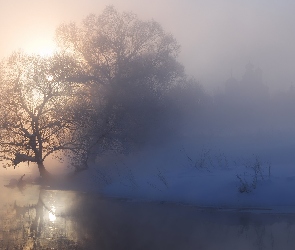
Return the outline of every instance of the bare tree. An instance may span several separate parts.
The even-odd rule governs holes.
[[[77,133],[77,124],[73,118],[75,110],[73,108],[75,103],[82,100],[80,89],[82,88],[77,84],[73,84],[66,78],[74,75],[78,72],[76,66],[70,58],[63,55],[56,55],[52,57],[44,58],[37,56],[29,56],[17,51],[1,63],[0,82],[0,157],[5,167],[10,166],[15,166],[22,162],[33,162],[37,164],[41,177],[49,177],[50,175],[44,166],[44,160],[48,157],[54,155],[62,160],[65,155],[71,160],[80,164],[86,149],[86,144]]]
[[[156,69],[160,70],[162,77],[161,82],[157,82],[162,85],[171,83],[170,81],[178,77],[182,67],[175,61],[179,51],[179,46],[173,36],[165,32],[157,22],[153,21],[140,21],[134,13],[118,13],[113,6],[108,6],[99,16],[91,15],[84,19],[82,25],[79,26],[74,23],[66,24],[59,26],[56,33],[56,39],[59,46],[68,51],[74,53],[76,57],[80,58],[80,62],[84,62],[89,77],[93,77],[96,83],[103,84],[107,84],[117,82],[126,77],[130,76],[135,67],[139,72],[138,64],[145,64],[145,73],[152,69]],[[170,65],[165,72],[161,66],[166,66]]]
[[[74,57],[83,70],[78,78],[70,80],[87,83],[91,90],[89,97],[93,106],[93,120],[97,120],[94,126],[90,126],[92,135],[96,135],[100,144],[112,147],[117,143],[125,146],[131,141],[139,141],[143,138],[148,138],[151,128],[159,127],[161,122],[166,118],[164,110],[166,108],[165,99],[171,89],[179,82],[186,81],[183,67],[177,60],[179,46],[173,36],[163,30],[159,23],[152,21],[142,21],[134,13],[118,12],[113,6],[109,6],[99,15],[90,15],[79,25],[75,23],[65,24],[58,27],[56,34],[56,40],[61,49]]]

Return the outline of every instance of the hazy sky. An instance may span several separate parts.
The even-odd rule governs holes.
[[[295,0],[250,0],[246,1],[230,0],[105,0],[0,0],[0,28],[1,32],[0,47],[0,57],[7,56],[14,50],[21,48],[30,52],[39,52],[53,47],[53,41],[54,31],[59,23],[73,21],[80,21],[90,13],[99,14],[106,5],[113,4],[118,10],[133,11],[142,19],[153,19],[159,22],[166,30],[174,35],[182,47],[180,59],[190,75],[194,75],[204,86],[214,90],[228,78],[232,69],[234,77],[240,78],[243,74],[245,65],[250,62],[262,69],[265,83],[272,87],[280,87],[287,89],[293,82],[295,85]]]

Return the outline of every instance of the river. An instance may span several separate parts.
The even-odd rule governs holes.
[[[211,208],[202,208],[186,205],[166,203],[142,202],[109,198],[94,194],[69,191],[53,190],[35,185],[28,185],[22,188],[8,188],[1,185],[0,204],[0,249],[6,250],[15,249],[29,250],[50,249],[77,249],[93,250],[100,249],[182,249],[219,250],[224,249],[228,250],[269,249],[294,249],[295,243],[295,214],[273,214],[269,211],[252,211],[222,210]]]

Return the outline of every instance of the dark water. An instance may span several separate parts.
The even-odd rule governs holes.
[[[210,209],[202,209],[191,206],[168,204],[132,202],[124,200],[108,199],[96,195],[64,191],[42,189],[38,186],[31,186],[23,190],[15,189],[1,188],[0,217],[0,249],[22,249],[26,250],[37,249],[153,249],[223,249],[227,250],[262,249],[295,249],[295,214],[280,214],[243,212],[231,211],[221,211]]]

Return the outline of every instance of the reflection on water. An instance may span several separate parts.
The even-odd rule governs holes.
[[[52,206],[51,210],[49,212],[49,219],[52,223],[53,222],[56,220],[56,215],[55,214],[56,210],[54,206]]]
[[[2,202],[0,209],[0,249],[22,249],[26,250],[41,249],[80,249],[77,243],[78,241],[77,234],[75,234],[75,226],[73,226],[74,220],[67,217],[69,207],[71,207],[76,199],[76,194],[72,192],[52,191],[41,189],[37,185],[26,189],[25,191],[4,189],[8,201],[6,203]],[[14,201],[12,203],[12,197],[14,197]]]
[[[30,186],[21,191],[17,189],[5,189],[1,187],[0,216],[0,249],[22,249],[26,250],[37,249],[147,249],[219,249],[234,250],[255,249],[259,250],[266,249],[294,249],[295,243],[295,215],[278,215],[258,213],[226,212],[207,209],[202,210],[192,206],[165,204],[131,202],[119,200],[102,198],[98,196],[67,191],[48,190],[42,189],[38,186]]]

